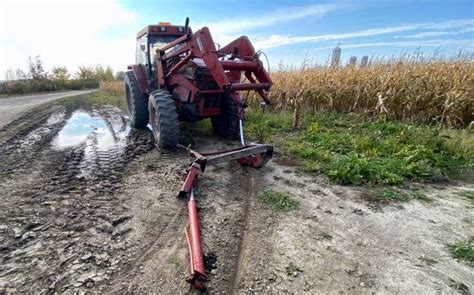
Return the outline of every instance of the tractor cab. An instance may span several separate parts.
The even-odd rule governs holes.
[[[147,67],[148,68],[150,64],[152,64],[157,50],[161,48],[182,36],[185,35],[185,26],[173,26],[168,22],[161,22],[156,25],[147,26],[138,32],[137,36],[136,51],[135,64],[139,64]],[[187,30],[190,32],[190,29]]]

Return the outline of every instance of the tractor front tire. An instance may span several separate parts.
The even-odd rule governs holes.
[[[220,115],[211,118],[212,126],[215,134],[223,138],[236,139],[239,137],[239,124],[238,107],[230,95],[226,95],[221,98]]]
[[[170,150],[175,148],[179,142],[180,133],[178,115],[175,103],[170,93],[165,90],[156,90],[151,93],[149,97],[148,107],[149,115],[149,120],[152,127],[155,140],[158,147]]]
[[[131,126],[135,128],[144,128],[147,126],[149,118],[148,109],[148,105],[147,96],[141,93],[139,88],[138,83],[133,72],[131,71],[127,71],[124,78],[126,101],[127,99],[127,110],[130,120]]]

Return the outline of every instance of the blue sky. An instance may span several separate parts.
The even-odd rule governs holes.
[[[223,45],[241,35],[249,35],[256,48],[266,52],[274,68],[278,63],[300,65],[306,57],[315,62],[327,61],[332,48],[340,43],[343,61],[354,55],[360,57],[364,55],[390,56],[415,51],[419,46],[425,54],[430,54],[439,47],[448,57],[462,49],[474,51],[474,1],[271,1],[199,1],[167,0],[157,1],[107,0],[0,0],[0,76],[7,68],[24,67],[27,55],[41,55],[47,68],[57,65],[65,65],[73,72],[80,65],[110,64],[115,70],[122,70],[134,60],[134,41],[136,32],[146,25],[168,20],[175,24],[183,24],[186,16],[190,17],[190,25],[195,30],[203,26],[209,26],[216,42]],[[27,34],[29,38],[18,37],[22,34]]]

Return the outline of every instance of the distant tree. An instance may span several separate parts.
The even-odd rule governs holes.
[[[103,80],[103,75],[104,77],[105,70],[102,65],[96,65],[94,70],[95,78],[98,80]]]
[[[41,62],[41,58],[39,55],[33,58],[31,56],[29,57],[28,58],[28,69],[29,77],[30,77],[34,80],[42,80],[47,79],[47,72],[44,70],[42,60]]]
[[[56,82],[57,85],[61,87],[65,87],[66,84],[70,77],[70,75],[66,67],[62,66],[64,67],[53,67],[52,72],[52,73],[50,76],[51,79]]]
[[[125,73],[124,71],[117,71],[115,75],[115,79],[120,81],[124,79]]]
[[[104,81],[112,81],[114,78],[113,72],[111,67],[109,66],[105,67],[105,68],[101,65],[97,65],[95,68],[95,76],[97,80]]]
[[[15,74],[16,79],[19,80],[25,80],[30,78],[30,76],[21,69],[16,69]]]
[[[91,67],[84,66],[80,66],[75,74],[76,78],[80,80],[92,80],[96,79],[96,74],[95,70]]]
[[[107,66],[104,72],[104,74],[101,80],[104,81],[112,81],[114,80],[114,76],[112,68],[109,66]]]
[[[51,77],[54,80],[56,80],[64,82],[70,78],[70,75],[66,67],[53,67]]]
[[[15,72],[13,69],[7,69],[5,73],[5,80],[10,81],[12,81],[16,79]]]

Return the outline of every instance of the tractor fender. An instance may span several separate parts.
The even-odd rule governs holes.
[[[147,78],[144,70],[142,66],[140,65],[132,65],[132,70],[138,84],[139,89],[142,94],[147,94]]]

